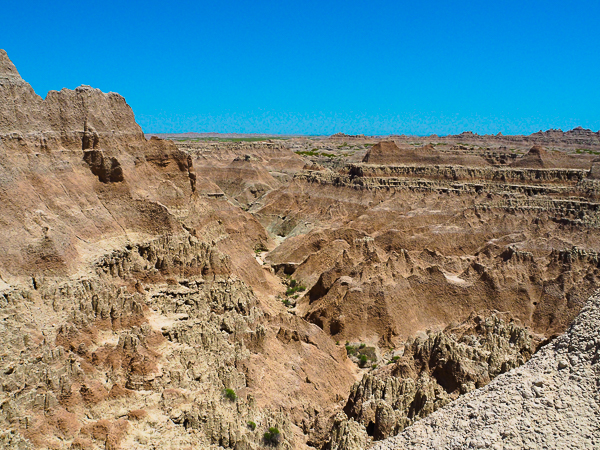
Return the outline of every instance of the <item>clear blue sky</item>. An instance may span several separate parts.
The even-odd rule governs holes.
[[[284,0],[160,2],[154,1],[3,1],[0,19],[0,47],[5,49],[23,76],[42,97],[50,90],[87,84],[124,95],[145,132],[217,132],[327,134],[338,132],[374,134],[447,134],[471,130],[478,133],[529,133],[548,128],[570,129],[576,126],[600,130],[600,1],[404,1],[378,0],[288,1]]]

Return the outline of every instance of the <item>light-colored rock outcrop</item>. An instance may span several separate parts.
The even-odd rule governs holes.
[[[498,377],[483,389],[472,392],[410,427],[397,437],[389,439],[375,446],[376,450],[418,448],[427,449],[489,448],[518,449],[529,448],[566,449],[587,449],[600,447],[600,400],[598,382],[598,372],[600,368],[600,295],[595,293],[590,299],[564,335],[559,337],[543,348],[526,364]]]
[[[407,426],[441,408],[462,395],[484,386],[497,376],[523,364],[535,352],[539,338],[534,337],[525,328],[494,313],[488,316],[474,315],[463,323],[406,343],[402,355],[395,355],[380,368],[376,367],[354,385],[344,409],[346,416],[363,427],[358,436],[366,433],[376,441],[398,434]],[[338,427],[346,427],[348,422],[336,417],[332,430],[331,445],[341,449],[348,449],[346,442],[351,442]],[[355,426],[346,432],[355,430]]]

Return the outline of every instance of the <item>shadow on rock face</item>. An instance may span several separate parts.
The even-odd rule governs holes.
[[[122,168],[118,160],[113,157],[105,157],[101,150],[89,150],[84,152],[84,160],[90,167],[92,173],[97,176],[100,181],[104,183],[116,182],[120,182],[124,181],[123,172]]]

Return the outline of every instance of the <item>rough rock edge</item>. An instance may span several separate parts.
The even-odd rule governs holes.
[[[541,337],[533,335],[528,329],[510,319],[510,315],[493,313],[473,314],[461,324],[447,327],[444,331],[429,334],[426,339],[420,338],[405,343],[404,355],[395,357],[393,366],[385,365],[370,373],[364,375],[360,381],[354,384],[344,410],[347,415],[366,430],[368,425],[372,427],[371,434],[377,441],[396,435],[416,421],[429,415],[462,395],[488,384],[495,377],[525,363],[539,345]],[[332,448],[344,449],[353,447],[344,446],[332,439]]]
[[[600,399],[597,381],[600,368],[600,291],[597,291],[588,301],[567,331],[537,353],[528,363],[497,378],[481,390],[474,391],[405,430],[402,434],[381,442],[373,448],[379,450],[414,448],[545,448],[552,449],[597,448],[600,444]]]
[[[18,71],[15,66],[9,58],[5,50],[0,49],[0,78],[7,78],[22,79]]]

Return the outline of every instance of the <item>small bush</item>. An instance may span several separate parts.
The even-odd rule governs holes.
[[[252,421],[248,421],[247,424],[249,428],[253,431],[256,429],[256,423]]]
[[[355,344],[350,344],[346,340],[346,351],[348,356],[353,358],[357,358],[357,363],[362,367],[368,367],[372,363],[378,362],[376,356],[374,347],[368,347],[365,343]]]
[[[270,427],[268,431],[264,433],[264,439],[265,443],[273,445],[278,445],[281,441],[281,435],[279,431],[276,427]]]
[[[306,287],[299,284],[296,280],[292,279],[291,279],[289,283],[289,287],[286,291],[286,296],[292,296],[296,294],[298,292],[302,292],[306,290]]]
[[[377,364],[372,364],[371,368],[374,369],[378,368],[377,367]]]
[[[225,397],[231,401],[235,401],[237,398],[237,396],[234,390],[227,388],[229,389],[225,389]]]

